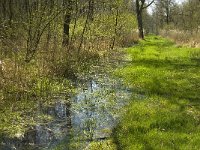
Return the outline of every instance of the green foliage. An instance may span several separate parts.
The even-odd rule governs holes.
[[[100,45],[104,43],[107,47],[108,49],[114,37],[116,38],[116,46],[123,46],[123,45],[122,41],[127,39],[129,35],[132,35],[137,24],[136,23],[136,19],[134,15],[132,13],[124,11],[124,12],[119,11],[119,16],[116,16],[118,11],[117,9],[112,9],[112,10],[109,14],[105,13],[99,13],[94,16],[94,20],[87,25],[87,30],[85,34],[84,33],[84,38],[87,42],[88,43],[84,46],[93,45],[92,47],[94,47],[97,49],[91,49],[94,51],[99,50],[91,43],[95,43]],[[74,32],[74,34],[75,38],[79,39],[81,35],[85,25],[85,19],[80,17],[77,21],[77,26]],[[117,27],[114,26],[116,26],[116,17],[117,17],[118,22]],[[71,27],[75,26],[71,23]],[[78,43],[74,43],[75,46]],[[116,32],[115,29],[115,27],[116,28]],[[130,41],[133,42],[133,41],[134,40]]]
[[[116,150],[116,146],[113,142],[112,140],[104,140],[106,141],[93,142],[89,144],[88,149],[89,150]]]
[[[139,44],[134,47],[128,49],[127,52],[132,59],[132,62],[125,67],[116,71],[115,74],[123,78],[127,84],[133,88],[136,93],[142,94],[145,98],[139,101],[139,97],[133,97],[132,101],[125,111],[124,117],[114,131],[114,138],[120,149],[126,150],[151,149],[199,149],[200,147],[199,143],[200,137],[199,133],[200,131],[199,121],[200,111],[199,102],[200,92],[200,78],[199,54],[198,56],[199,49],[179,47],[167,40],[160,37],[152,36],[148,36],[144,41],[140,41]]]
[[[98,37],[105,37],[112,38],[113,34],[115,34],[115,18],[116,20],[115,15],[117,14],[106,15],[108,14],[99,14],[96,16],[91,28],[92,28],[96,30],[93,30],[93,35],[97,36]],[[119,35],[124,34],[128,34],[136,27],[136,23],[135,16],[133,14],[126,12],[120,14],[118,19],[119,19],[118,29]]]

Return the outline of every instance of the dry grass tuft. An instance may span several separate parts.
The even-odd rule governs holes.
[[[200,47],[200,34],[198,31],[197,33],[186,31],[168,30],[170,31],[163,30],[159,33],[163,36],[171,39],[178,44],[183,45],[189,47]]]

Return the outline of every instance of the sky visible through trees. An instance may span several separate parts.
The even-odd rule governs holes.
[[[148,8],[148,13],[152,14],[154,9],[155,9],[155,5],[154,4],[152,5]],[[176,3],[181,4],[187,0],[175,0]]]

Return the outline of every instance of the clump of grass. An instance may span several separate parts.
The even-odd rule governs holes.
[[[86,148],[89,150],[116,150],[116,146],[113,142],[112,140],[107,140],[103,141],[98,141],[90,143],[88,147]]]
[[[152,36],[148,36],[145,40],[140,42],[137,46],[128,49],[127,52],[132,58],[132,62],[125,67],[116,71],[116,75],[123,78],[127,84],[133,88],[136,93],[142,93],[146,98],[142,100],[136,97],[132,98],[132,102],[130,104],[125,110],[124,116],[114,131],[113,137],[119,149],[127,150],[150,149],[200,149],[200,145],[198,142],[200,139],[200,109],[199,105],[200,101],[200,75],[199,55],[195,54],[200,50],[193,48],[178,47],[170,41],[160,37]]]

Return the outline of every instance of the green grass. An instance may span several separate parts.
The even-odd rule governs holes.
[[[183,47],[178,47],[170,41],[160,37],[154,36],[149,36],[144,41],[140,41],[138,45],[127,50],[128,55],[132,58],[132,62],[125,67],[116,71],[116,75],[124,79],[127,85],[131,86],[134,90],[134,94],[142,94],[145,98],[141,100],[141,98],[133,97],[130,103],[130,105],[125,108],[125,113],[117,127],[114,129],[113,138],[119,150],[173,150],[199,150],[200,148],[200,70],[200,49],[196,49]]]

